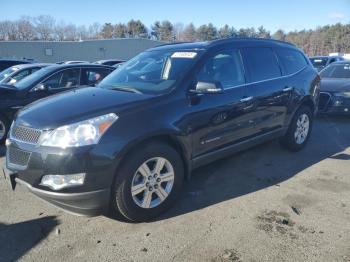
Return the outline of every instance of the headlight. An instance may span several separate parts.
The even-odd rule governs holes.
[[[111,113],[101,116],[97,117],[83,121],[69,125],[63,126],[45,134],[42,138],[40,144],[44,146],[57,147],[63,148],[72,147],[77,147],[81,146],[97,144],[102,136],[107,130],[118,118],[117,114]]]
[[[338,97],[341,97],[350,98],[350,92],[341,92],[339,93],[335,93],[334,95]]]

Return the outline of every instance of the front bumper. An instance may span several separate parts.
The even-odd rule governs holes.
[[[110,203],[111,187],[113,181],[116,168],[116,162],[114,158],[115,152],[107,145],[101,145],[90,147],[86,147],[61,150],[53,148],[41,147],[30,145],[16,141],[9,141],[7,145],[5,176],[10,183],[12,188],[15,189],[17,183],[25,186],[32,193],[44,200],[68,212],[80,215],[93,216],[100,215],[107,211]],[[65,188],[56,191],[40,184],[44,175],[55,174],[62,175],[75,173],[85,173],[85,180],[83,185]],[[27,153],[23,156],[29,156],[25,166],[17,166],[10,162],[11,158],[17,160],[12,156],[8,156],[14,152],[18,154],[18,151]],[[23,159],[19,157],[22,165]]]
[[[350,115],[350,98],[348,98],[336,97],[334,94],[326,92],[321,92],[320,97],[318,112],[319,114],[340,115]]]
[[[95,216],[103,214],[107,212],[109,207],[110,189],[108,188],[89,192],[77,193],[64,193],[52,192],[44,190],[39,189],[32,186],[26,182],[18,178],[18,173],[17,173],[6,168],[4,168],[3,171],[5,178],[11,186],[13,190],[16,188],[17,183],[24,186],[32,193],[42,199],[65,211],[76,215],[91,216]]]

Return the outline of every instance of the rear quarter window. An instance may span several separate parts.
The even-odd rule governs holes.
[[[266,80],[276,78],[281,76],[281,71],[275,54],[271,48],[258,47],[256,48],[246,48],[244,54],[245,52],[245,61],[249,74],[249,78],[250,82],[254,82]]]
[[[283,67],[285,75],[287,75],[295,73],[304,68],[307,64],[305,57],[299,51],[285,48],[276,48],[276,52],[278,56],[280,62]]]

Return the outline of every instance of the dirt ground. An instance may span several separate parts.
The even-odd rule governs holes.
[[[149,223],[135,224],[120,222],[104,217],[87,218],[70,215],[38,199],[20,186],[13,193],[4,180],[0,178],[0,261],[196,261],[350,261],[350,118],[335,118],[321,117],[315,123],[311,139],[304,151],[292,153],[282,149],[277,141],[267,143],[196,170],[191,181],[187,182],[182,196],[173,209],[155,221]],[[0,148],[0,169],[4,162],[5,148]]]

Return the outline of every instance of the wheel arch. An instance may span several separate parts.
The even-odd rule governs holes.
[[[314,101],[311,96],[306,96],[308,97],[304,97],[304,98],[301,102],[296,111],[303,106],[306,106],[310,108],[313,114],[316,110],[316,106]]]
[[[148,143],[155,143],[155,142],[167,144],[176,150],[183,161],[185,176],[186,179],[189,179],[191,174],[191,165],[189,149],[190,149],[189,144],[185,141],[186,139],[181,137],[177,134],[173,133],[158,133],[160,134],[151,135],[142,137],[131,142],[120,152],[120,156],[117,161],[117,165],[116,172],[117,174],[120,164],[123,160],[125,158],[134,150],[138,147]]]

